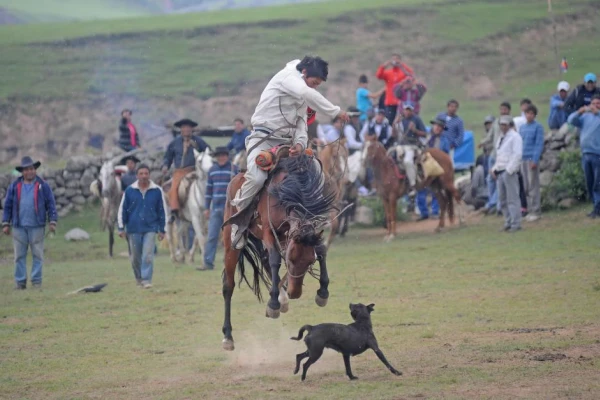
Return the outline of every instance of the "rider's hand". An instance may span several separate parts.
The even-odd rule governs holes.
[[[2,232],[6,235],[10,235],[10,226],[5,226],[4,228],[3,226]]]
[[[165,233],[159,232],[158,235],[158,240],[161,241],[164,239],[165,235]]]
[[[289,155],[293,157],[293,156],[297,156],[301,154],[303,150],[303,149],[302,145],[298,144],[297,144],[292,147],[291,147],[289,151]]]
[[[346,122],[348,122],[350,118],[347,113],[348,112],[342,111],[336,116],[339,118],[343,121]]]
[[[208,219],[210,215],[210,211],[211,210],[208,209],[204,210],[204,216],[207,220]]]
[[[57,232],[56,231],[56,224],[52,223],[49,226],[49,231],[53,233]]]
[[[126,237],[126,233],[125,231],[121,231],[120,233],[119,231],[119,237],[123,239]]]

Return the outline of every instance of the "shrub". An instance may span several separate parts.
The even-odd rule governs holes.
[[[385,214],[383,204],[379,196],[375,197],[365,197],[360,199],[360,204],[370,208],[373,210],[374,218],[374,222],[373,226],[383,226],[385,219]],[[408,220],[408,215],[404,211],[401,199],[398,201],[398,205],[396,209],[396,221],[404,221]]]
[[[574,198],[580,201],[585,200],[586,194],[586,187],[584,174],[581,165],[581,154],[578,149],[577,151],[565,151],[560,153],[561,166],[559,171],[553,177],[549,186],[545,188],[542,194],[542,205],[544,209],[549,209],[556,208],[559,202],[566,198]]]

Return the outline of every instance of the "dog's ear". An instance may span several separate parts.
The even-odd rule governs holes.
[[[368,305],[367,308],[368,309],[370,313],[374,311],[374,306],[376,305],[372,303]]]

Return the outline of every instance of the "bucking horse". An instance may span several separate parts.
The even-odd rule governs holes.
[[[329,213],[335,206],[337,194],[334,185],[324,176],[320,163],[311,156],[306,154],[288,158],[289,146],[281,146],[277,151],[276,163],[263,188],[256,197],[253,205],[256,211],[250,224],[246,246],[241,250],[236,250],[231,244],[231,225],[224,225],[225,266],[222,289],[225,305],[223,349],[234,350],[231,320],[231,301],[235,285],[236,268],[240,275],[239,284],[245,281],[261,301],[261,283],[269,288],[269,298],[266,309],[266,317],[275,318],[288,311],[289,299],[297,299],[301,296],[304,277],[308,273],[319,279],[320,286],[315,299],[318,306],[325,307],[329,296],[328,287],[329,281],[326,263],[327,248],[323,241],[323,227],[327,222]],[[228,198],[224,216],[226,221],[235,213],[235,208],[229,203],[244,181],[244,175],[240,173],[233,178],[228,187],[227,194]],[[249,280],[246,271],[246,261],[253,268],[253,279]],[[285,276],[280,279],[280,270],[282,259],[287,269]],[[312,266],[318,259],[321,272],[313,271]]]

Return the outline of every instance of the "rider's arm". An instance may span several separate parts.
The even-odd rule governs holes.
[[[211,202],[212,202],[213,186],[213,181],[211,173],[209,172],[207,182],[205,198],[205,210],[210,210]]]
[[[173,142],[168,145],[168,146],[164,156],[163,167],[170,168],[171,164],[173,163],[174,155],[174,148]]]
[[[423,122],[420,118],[418,118],[417,123],[415,127],[415,131],[418,136],[422,137],[426,137],[427,135],[426,128]]]
[[[316,90],[309,87],[301,78],[294,76],[289,76],[281,82],[281,89],[285,92],[293,96],[302,98],[308,105],[312,109],[327,116],[330,120],[338,115],[341,111],[340,107],[334,105]]]

